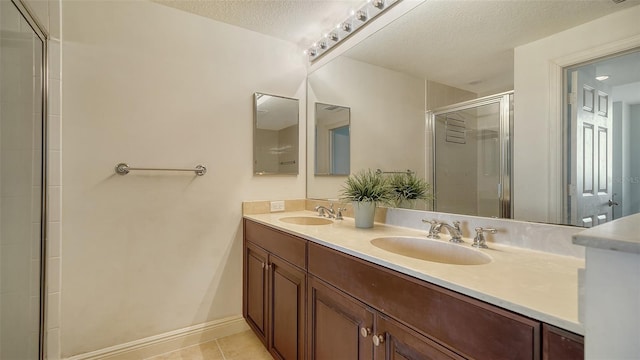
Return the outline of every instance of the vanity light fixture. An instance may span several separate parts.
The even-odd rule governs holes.
[[[324,35],[322,39],[313,44],[309,49],[305,50],[305,54],[307,55],[310,62],[313,62],[326,53],[370,22],[379,15],[391,8],[403,0],[369,0],[356,10],[352,10],[347,18],[341,22],[333,29]]]
[[[608,75],[603,75],[599,76],[596,76],[596,80],[601,81],[603,81],[609,79],[610,76]]]
[[[365,10],[359,10],[356,15],[356,19],[363,22],[366,22],[368,18],[367,13]]]

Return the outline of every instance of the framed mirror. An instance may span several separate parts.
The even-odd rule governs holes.
[[[253,139],[254,159],[254,175],[297,175],[299,170],[299,100],[285,97],[260,93],[254,93],[254,135]]]
[[[350,108],[336,105],[320,103],[315,103],[315,175],[349,176],[350,171]]]

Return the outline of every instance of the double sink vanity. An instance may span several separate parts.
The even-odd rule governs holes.
[[[505,245],[490,240],[486,249],[474,248],[467,229],[478,226],[468,219],[463,222],[463,243],[451,243],[449,234],[440,234],[441,239],[427,239],[429,225],[417,221],[415,228],[378,223],[371,229],[356,229],[352,217],[341,220],[329,219],[309,210],[244,215],[243,315],[275,359],[583,359],[583,329],[578,317],[578,270],[584,267],[584,261],[579,258]],[[415,217],[429,213],[409,211]]]

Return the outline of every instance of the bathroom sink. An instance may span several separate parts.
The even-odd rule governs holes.
[[[492,261],[491,257],[477,250],[458,244],[424,238],[412,237],[399,237],[382,237],[371,240],[371,244],[379,248],[396,254],[426,261],[458,265],[479,265],[486,264]]]
[[[295,224],[300,225],[326,225],[334,223],[329,219],[319,217],[301,216],[294,216],[290,217],[285,217],[278,220],[287,223]]]

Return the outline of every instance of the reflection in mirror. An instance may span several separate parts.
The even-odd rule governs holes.
[[[298,174],[299,120],[299,100],[290,98],[259,93],[254,93],[254,173],[259,175],[280,174]]]
[[[566,69],[566,92],[572,99],[567,105],[566,121],[568,130],[565,181],[565,206],[566,222],[577,226],[590,227],[636,213],[640,211],[640,148],[634,140],[640,138],[640,48],[629,52],[597,60]]]
[[[315,103],[316,132],[315,141],[316,146],[315,151],[316,156],[315,169],[315,175],[349,175],[350,171],[350,108],[341,106],[319,103]]]
[[[603,49],[613,52],[626,50],[610,44],[637,44],[640,31],[635,20],[640,9],[637,1],[613,2],[609,0],[577,1],[550,0],[546,1],[425,1],[351,48],[313,70],[308,77],[308,119],[313,118],[313,103],[349,104],[351,111],[351,172],[366,168],[392,170],[410,169],[431,183],[433,177],[432,130],[425,123],[425,112],[458,103],[515,89],[511,144],[513,148],[512,189],[512,215],[515,219],[540,222],[567,223],[563,216],[563,193],[567,185],[563,181],[563,153],[564,146],[562,110],[562,67],[587,60],[585,54],[606,54]],[[309,167],[307,177],[307,198],[336,198],[342,184],[333,177],[314,176],[315,167]],[[311,122],[307,134],[307,164],[314,162],[315,136]],[[493,133],[485,132],[486,146],[481,147],[478,156],[489,157],[495,152]],[[627,204],[620,191],[614,191],[612,203]],[[494,173],[496,163],[488,163],[487,177]],[[637,179],[632,174],[622,174],[618,179]],[[620,31],[618,35],[600,30],[614,28]],[[598,33],[603,36],[594,41],[591,33]]]

